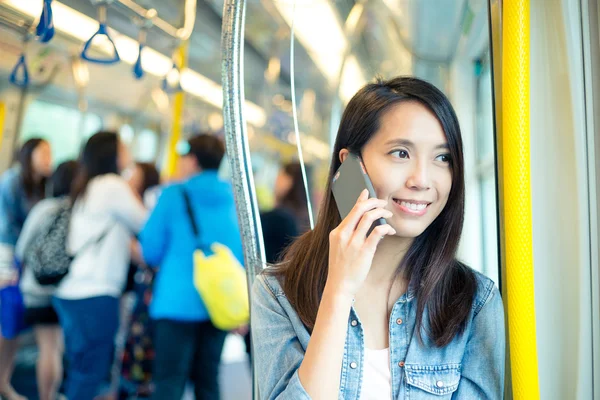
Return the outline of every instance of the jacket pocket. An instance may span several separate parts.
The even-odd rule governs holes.
[[[408,398],[412,400],[438,399],[451,398],[452,393],[457,390],[461,376],[461,364],[448,364],[434,365],[412,364],[405,364],[405,372]]]

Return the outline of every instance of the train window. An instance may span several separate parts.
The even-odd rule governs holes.
[[[119,132],[120,139],[129,146],[131,146],[134,140],[135,134],[135,132],[132,126],[128,124],[124,124],[120,127]]]
[[[152,162],[156,160],[158,151],[158,137],[157,133],[151,130],[147,129],[143,129],[136,135],[135,140],[135,146],[133,155],[136,160],[142,162]]]
[[[497,195],[496,185],[495,162],[493,97],[491,82],[491,69],[488,61],[481,63],[480,73],[477,79],[477,133],[476,137],[477,147],[477,172],[479,183],[479,190],[481,194],[481,220],[487,222],[481,224],[482,228],[482,271],[499,284],[498,254],[499,250],[498,246]]]
[[[248,118],[253,162],[263,165],[284,165],[299,158],[296,146],[299,136],[305,159],[310,171],[308,178],[310,199],[315,218],[325,193],[333,145],[344,109],[357,90],[378,77],[386,79],[402,75],[412,75],[432,83],[445,93],[454,107],[460,123],[464,145],[466,196],[465,221],[458,257],[472,268],[485,274],[498,284],[498,248],[494,117],[487,2],[444,2],[442,7],[434,0],[397,2],[384,0],[385,7],[376,6],[374,2],[351,4],[346,2],[315,0],[310,2],[272,1],[267,8],[263,3],[247,2],[246,7],[245,98],[267,112],[264,125],[258,125]],[[277,188],[262,182],[279,182],[267,177],[271,171],[258,168],[254,171],[257,195],[262,207],[268,209],[277,205]],[[292,24],[294,28],[294,40],[290,40]],[[306,220],[306,209],[301,216]],[[309,227],[305,220],[302,227]]]
[[[41,101],[35,101],[27,107],[22,127],[21,142],[33,137],[41,137],[47,139],[52,146],[53,158],[56,164],[69,159],[78,159],[81,144],[90,136],[102,127],[102,120],[100,116],[89,112],[84,114],[76,109]]]

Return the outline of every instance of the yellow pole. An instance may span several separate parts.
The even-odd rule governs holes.
[[[167,159],[163,171],[163,177],[169,179],[174,175],[176,168],[178,156],[176,150],[177,143],[181,140],[183,112],[184,108],[185,93],[183,91],[179,91],[174,96],[173,111],[171,128],[171,132],[168,145]],[[181,72],[186,67],[187,59],[187,40],[176,50],[175,61]]]
[[[5,111],[6,107],[4,102],[0,102],[0,150],[2,146],[2,140],[4,133],[4,129]]]
[[[503,4],[502,51],[502,149],[504,156],[503,168],[504,189],[505,253],[507,277],[509,336],[513,395],[515,400],[528,400],[539,399],[539,393],[534,296],[534,283],[530,170],[530,115],[529,111],[530,101],[530,38],[529,31],[530,17],[529,0],[504,0]]]

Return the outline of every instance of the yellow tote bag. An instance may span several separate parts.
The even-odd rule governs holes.
[[[202,249],[208,247],[201,245],[193,252],[193,282],[203,301],[214,326],[219,329],[227,331],[235,329],[249,322],[249,305],[246,273],[243,267],[228,247],[219,243],[213,243],[210,247],[210,251],[208,255]],[[187,192],[183,190],[186,208],[195,237],[200,241],[199,229],[193,216],[191,201]]]
[[[219,329],[229,331],[249,323],[249,307],[247,283],[245,270],[228,247],[215,242],[211,247],[213,254],[209,256],[205,255],[203,251],[198,249],[194,253],[194,284],[204,302],[213,324]]]

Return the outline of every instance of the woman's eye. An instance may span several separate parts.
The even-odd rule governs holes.
[[[436,157],[436,161],[440,161],[445,163],[449,163],[451,159],[449,154],[443,154]]]
[[[390,153],[390,154],[395,157],[403,159],[405,159],[409,157],[408,152],[405,150],[395,150]]]

